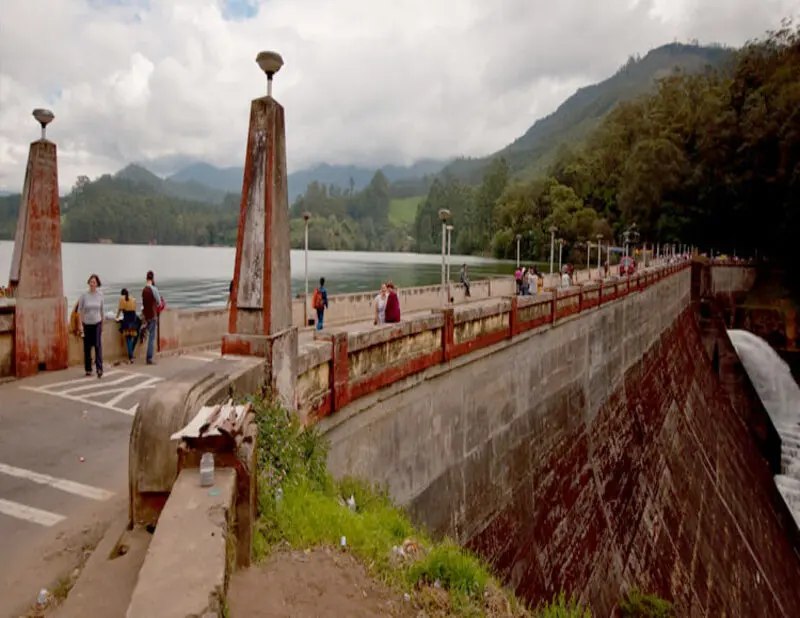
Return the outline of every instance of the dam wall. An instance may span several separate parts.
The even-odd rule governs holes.
[[[673,600],[679,616],[800,616],[800,543],[796,526],[772,480],[770,466],[748,424],[747,397],[731,398],[722,386],[705,346],[692,293],[699,284],[687,263],[599,289],[583,285],[579,293],[528,302],[513,298],[494,306],[431,315],[425,323],[402,325],[408,332],[379,335],[356,334],[317,342],[302,355],[298,385],[308,418],[316,418],[330,441],[329,467],[336,475],[353,474],[387,485],[394,498],[438,535],[449,535],[483,555],[521,596],[536,604],[563,589],[581,598],[599,616],[611,616],[624,590],[633,585]],[[710,290],[736,287],[732,276],[725,274]],[[380,372],[370,363],[383,358]]]

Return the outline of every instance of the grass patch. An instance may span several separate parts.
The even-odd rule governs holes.
[[[406,198],[393,198],[390,202],[388,215],[390,222],[396,225],[408,225],[414,222],[419,204],[425,199],[425,196],[414,196]]]
[[[620,602],[620,614],[622,618],[675,618],[676,614],[673,605],[667,601],[654,595],[646,594],[635,588],[629,590]]]
[[[277,548],[288,546],[301,550],[321,546],[340,547],[341,538],[345,537],[345,549],[360,559],[372,576],[411,596],[416,606],[432,616],[456,616],[502,618],[591,618],[591,613],[563,593],[532,611],[498,583],[487,566],[476,556],[450,540],[434,541],[422,530],[415,527],[402,509],[395,506],[386,489],[352,478],[335,481],[326,470],[327,445],[315,429],[303,429],[294,415],[283,410],[267,396],[253,398],[259,425],[258,460],[258,491],[259,517],[254,532],[254,555],[260,561]],[[641,614],[660,618],[662,614]]]

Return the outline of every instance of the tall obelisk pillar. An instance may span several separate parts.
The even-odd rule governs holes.
[[[56,144],[46,139],[46,127],[55,117],[49,110],[37,109],[32,113],[41,126],[41,139],[31,142],[19,214],[9,280],[10,286],[16,299],[14,333],[14,353],[15,373],[18,378],[32,375],[41,370],[58,370],[68,367],[67,307],[63,289],[61,245],[61,226],[58,185]]]
[[[287,184],[284,109],[272,96],[272,78],[284,64],[281,56],[274,52],[261,52],[255,60],[267,76],[268,95],[251,101],[250,121],[241,201],[231,308],[228,334],[223,337],[221,353],[265,357],[265,379],[286,407],[291,409],[294,405],[297,359],[297,328],[292,326],[289,210]]]

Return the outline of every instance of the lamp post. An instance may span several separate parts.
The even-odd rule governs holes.
[[[261,51],[256,58],[256,62],[267,77],[267,96],[272,97],[272,83],[274,74],[278,72],[284,63],[282,57],[277,52],[271,51]]]
[[[447,293],[448,305],[452,297],[451,296],[450,284],[451,280],[451,246],[452,232],[455,226],[451,225],[446,225],[447,237],[447,260],[446,269],[447,289]]]
[[[311,212],[303,212],[304,228],[304,274],[305,284],[304,307],[304,324],[308,326],[308,300],[309,286],[308,263],[308,240],[309,220],[311,217]]]
[[[557,227],[553,224],[549,229],[551,236],[551,241],[550,264],[550,275],[553,276],[554,256],[554,252],[555,232],[557,231]]]
[[[520,248],[521,234],[517,234],[516,237],[516,266],[518,270],[520,267]]]
[[[587,274],[589,279],[591,279],[590,266],[591,241],[587,239]]]
[[[564,239],[560,238],[559,240],[558,238],[559,244],[559,275],[562,271],[562,252],[564,243]]]
[[[438,212],[439,217],[442,222],[442,250],[441,279],[441,293],[444,298],[444,305],[446,305],[449,299],[445,296],[446,292],[445,282],[446,276],[446,252],[447,220],[450,215],[450,211],[447,209],[440,209]]]
[[[602,247],[602,243],[603,235],[598,233],[597,238],[597,247],[598,251],[597,255],[597,259],[598,277],[600,277],[601,259]]]

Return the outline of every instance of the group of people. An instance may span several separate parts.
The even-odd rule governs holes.
[[[381,285],[380,293],[375,297],[375,315],[374,324],[377,325],[400,322],[400,306],[396,288],[390,280]]]
[[[382,284],[379,294],[374,298],[374,307],[375,311],[374,324],[379,325],[401,322],[400,308],[400,304],[396,286],[390,280]],[[325,285],[325,277],[319,279],[319,286],[313,291],[312,304],[317,316],[316,325],[316,330],[322,330],[324,323],[324,314],[328,307],[328,295]]]
[[[541,293],[544,285],[544,278],[543,274],[539,272],[535,265],[529,268],[525,267],[517,268],[515,272],[516,288],[517,295],[535,295]]]
[[[116,317],[120,322],[120,331],[125,341],[129,364],[134,362],[134,351],[140,338],[147,337],[146,363],[150,365],[154,364],[155,344],[157,338],[158,316],[166,304],[155,283],[153,271],[147,271],[146,282],[142,290],[142,309],[141,316],[137,311],[137,302],[127,289],[122,289],[117,309]],[[101,289],[101,282],[98,275],[92,273],[87,282],[89,289],[81,295],[72,312],[71,325],[73,332],[83,338],[85,375],[92,376],[92,352],[93,350],[97,377],[101,378],[103,374],[102,330],[105,313],[104,295]]]

